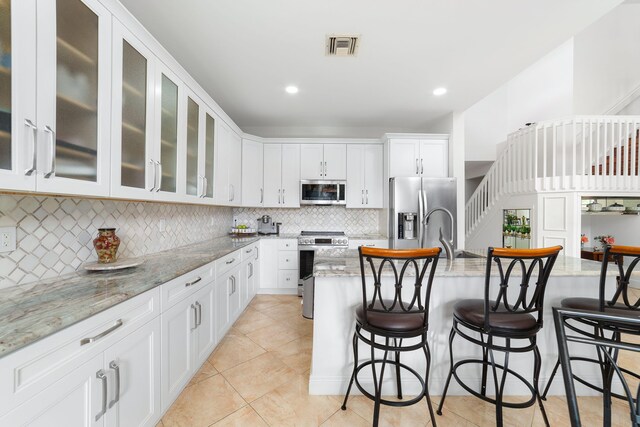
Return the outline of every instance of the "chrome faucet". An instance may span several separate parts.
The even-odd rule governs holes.
[[[439,233],[439,241],[443,244],[446,254],[447,259],[449,262],[453,261],[454,255],[453,241],[454,229],[454,218],[451,212],[444,208],[439,207],[433,209],[426,215],[424,219],[425,233],[426,235],[426,227],[428,226],[429,220],[432,214],[438,211],[441,211],[445,213],[449,216],[451,226],[450,228],[450,232],[451,240],[446,240],[443,235],[441,227]]]

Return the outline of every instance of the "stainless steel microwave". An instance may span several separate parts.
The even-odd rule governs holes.
[[[305,180],[301,180],[300,203],[302,205],[346,205],[346,181]]]

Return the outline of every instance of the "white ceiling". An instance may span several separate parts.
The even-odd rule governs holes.
[[[464,110],[618,4],[619,0],[231,0],[120,0],[190,73],[244,131],[261,136],[291,136],[378,137],[384,132],[428,131],[429,122],[449,112]],[[332,33],[362,34],[358,55],[354,58],[327,57],[324,52],[326,35]],[[295,97],[285,93],[284,87],[291,84],[299,86],[300,91]],[[433,97],[432,90],[445,85],[449,91],[444,97]]]

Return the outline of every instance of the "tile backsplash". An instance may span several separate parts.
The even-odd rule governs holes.
[[[270,215],[273,221],[282,223],[281,233],[287,234],[291,233],[296,234],[303,230],[323,230],[344,231],[348,234],[379,234],[379,214],[381,210],[371,209],[347,209],[342,206],[305,206],[298,209],[264,208],[236,208],[233,212],[234,219],[239,224],[243,223],[253,227],[257,227],[257,219],[263,215]]]
[[[225,235],[232,224],[233,208],[142,202],[5,194],[0,194],[0,226],[17,226],[17,250],[0,254],[0,288],[12,286],[61,275],[77,270],[83,262],[98,260],[92,242],[97,233],[99,227],[115,227],[122,242],[118,251],[118,257],[134,257],[169,249],[219,236]],[[164,230],[160,231],[160,221],[164,221]]]

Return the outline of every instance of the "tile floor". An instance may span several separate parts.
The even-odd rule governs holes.
[[[157,427],[254,426],[371,426],[373,402],[361,396],[350,396],[347,411],[340,410],[342,396],[309,396],[307,392],[311,356],[312,322],[301,317],[300,299],[293,296],[258,295],[251,303],[165,415]],[[442,416],[436,415],[438,426],[495,426],[494,407],[471,396],[448,396]],[[403,408],[382,407],[380,426],[426,426],[430,424],[426,403]],[[543,426],[542,417],[537,406],[524,409],[506,409],[504,417],[506,426]],[[600,397],[580,398],[581,415],[584,426],[602,425]],[[565,400],[558,397],[550,397],[545,405],[552,426],[570,426]],[[624,403],[614,399],[614,426],[629,426],[628,411]],[[436,407],[439,396],[431,396]]]

